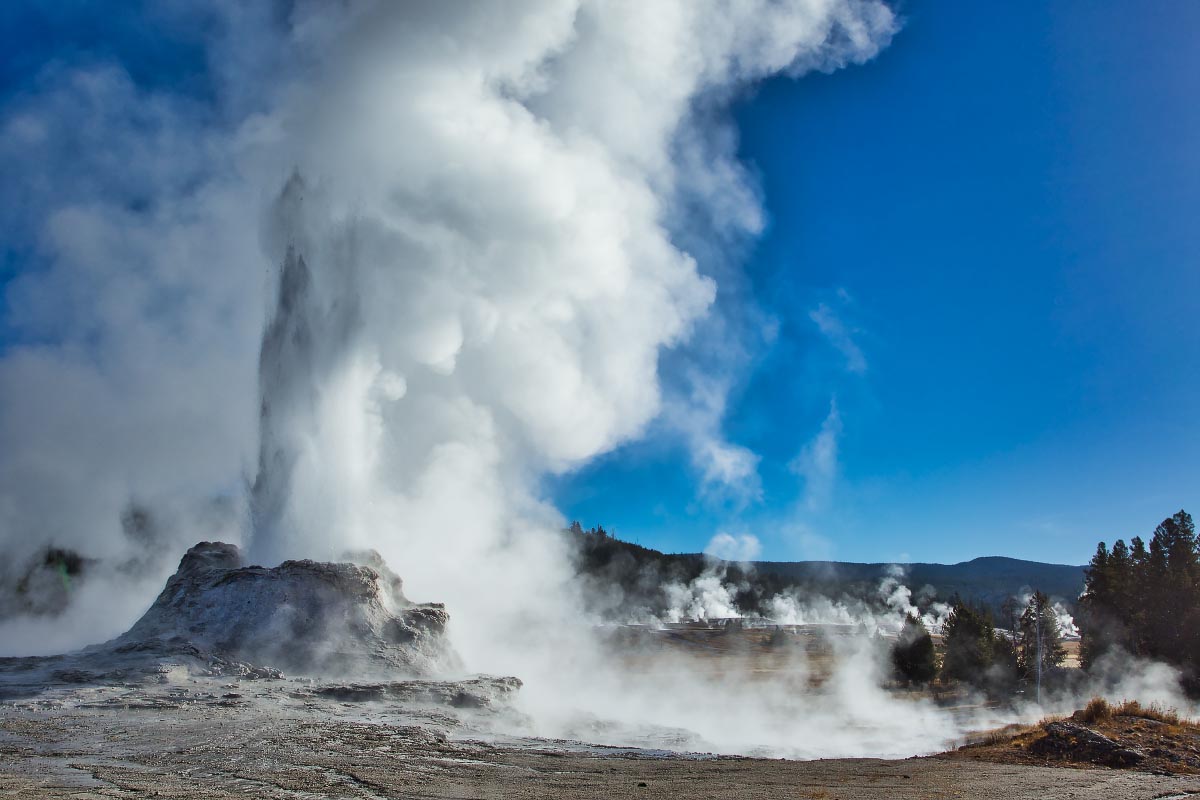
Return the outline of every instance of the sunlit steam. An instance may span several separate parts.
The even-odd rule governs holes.
[[[275,114],[296,165],[266,225],[267,257],[280,268],[277,300],[266,329],[260,361],[261,447],[253,494],[251,553],[268,562],[299,555],[329,558],[351,548],[375,547],[405,577],[410,594],[448,602],[458,644],[471,667],[494,670],[536,669],[521,632],[577,620],[558,514],[537,496],[541,475],[568,470],[642,432],[664,402],[658,366],[663,348],[684,342],[713,307],[717,286],[693,257],[672,243],[678,202],[703,203],[728,229],[756,230],[758,204],[727,143],[706,133],[738,90],[771,73],[833,67],[870,57],[892,32],[891,14],[872,3],[797,3],[708,8],[680,5],[580,6],[439,12],[382,5],[311,13],[293,28],[293,46],[320,48],[323,68],[315,79],[283,97]]]

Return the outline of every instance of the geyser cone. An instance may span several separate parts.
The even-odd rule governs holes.
[[[244,566],[237,546],[204,541],[191,548],[150,609],[128,632],[107,645],[119,650],[177,650],[229,661],[242,661],[310,675],[428,676],[459,668],[459,661],[444,635],[449,616],[440,604],[411,604],[402,594],[398,577],[388,571],[384,580],[377,569],[357,564],[286,561],[276,567]]]

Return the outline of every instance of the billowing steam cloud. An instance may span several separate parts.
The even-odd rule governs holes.
[[[665,347],[686,356],[689,337],[721,316],[715,275],[729,267],[714,256],[700,263],[674,240],[724,242],[757,232],[763,221],[753,186],[737,163],[724,109],[739,91],[771,73],[827,69],[870,58],[894,31],[894,17],[881,3],[821,0],[698,4],[525,3],[514,7],[292,2],[281,15],[224,4],[203,11],[173,3],[158,11],[165,26],[197,29],[208,67],[204,92],[137,82],[120,61],[47,66],[32,92],[9,103],[0,151],[6,167],[7,234],[27,266],[7,289],[11,343],[0,362],[0,532],[15,564],[49,542],[116,565],[144,553],[119,523],[132,504],[155,509],[167,553],[199,538],[242,538],[266,562],[374,546],[405,575],[414,594],[447,599],[464,620],[478,610],[554,607],[564,573],[551,536],[559,516],[537,496],[540,475],[568,470],[644,431],[669,399],[698,458],[721,457],[703,480],[745,480],[754,459],[720,439],[718,401],[696,389],[722,380],[664,382],[660,367]],[[78,632],[64,619],[62,645],[120,629],[147,598],[138,595]],[[149,568],[147,596],[170,563]],[[215,501],[225,521],[211,527]]]
[[[262,352],[262,448],[254,494],[252,550],[268,562],[296,554],[330,557],[344,549],[374,546],[407,577],[410,593],[449,601],[465,657],[477,665],[529,674],[527,632],[557,629],[574,616],[557,514],[536,496],[540,475],[568,470],[644,431],[664,404],[659,365],[663,350],[684,343],[714,306],[716,283],[671,237],[682,207],[702,207],[726,236],[755,232],[761,223],[756,200],[718,123],[722,108],[739,88],[775,71],[827,67],[871,56],[891,31],[892,18],[875,4],[769,4],[707,9],[690,5],[547,5],[412,13],[389,5],[315,13],[293,28],[299,48],[322,54],[320,74],[287,97],[276,118],[300,171],[276,202],[265,235],[270,262],[283,265],[282,289]],[[689,441],[709,453],[724,452],[713,421],[705,432],[688,431]]]

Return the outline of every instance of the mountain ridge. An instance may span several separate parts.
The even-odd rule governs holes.
[[[576,570],[594,596],[611,597],[610,587],[620,588],[619,601],[605,610],[617,614],[632,606],[661,606],[661,585],[667,582],[688,582],[718,564],[733,584],[743,587],[738,598],[751,609],[780,591],[791,590],[834,598],[854,598],[877,602],[881,583],[890,577],[906,584],[922,602],[960,600],[987,608],[999,620],[1006,600],[1035,589],[1043,592],[1072,610],[1083,589],[1086,566],[1047,563],[996,555],[982,556],[956,564],[873,562],[807,561],[723,561],[701,553],[666,553],[615,538],[598,529],[571,534],[576,550]]]

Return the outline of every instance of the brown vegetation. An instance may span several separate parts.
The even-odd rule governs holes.
[[[1143,706],[1136,700],[1126,700],[1114,707],[1104,697],[1094,697],[1082,711],[1076,711],[1072,718],[1088,724],[1093,724],[1116,717],[1128,717],[1152,720],[1175,726],[1180,725],[1181,719],[1177,711],[1154,704]]]
[[[955,752],[954,756],[994,762],[1067,766],[1097,766],[1134,769],[1161,774],[1200,774],[1200,725],[1179,715],[1175,710],[1156,705],[1144,706],[1130,699],[1115,705],[1098,697],[1068,717],[1047,718],[1035,726],[1009,726],[980,737]]]

